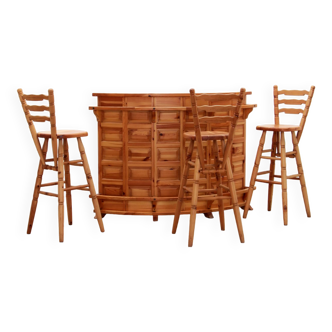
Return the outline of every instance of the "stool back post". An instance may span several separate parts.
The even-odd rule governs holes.
[[[204,151],[203,147],[202,140],[200,125],[198,117],[197,102],[196,98],[195,91],[194,89],[190,89],[190,93],[192,110],[193,119],[196,137],[196,141],[198,154],[200,161],[201,168],[205,169],[204,168],[205,164]]]
[[[24,113],[35,145],[41,161],[43,165],[46,165],[46,161],[38,138],[34,122],[44,122],[49,121],[51,126],[51,132],[52,146],[54,162],[54,167],[57,167],[57,155],[58,157],[57,148],[56,120],[55,116],[54,95],[52,88],[48,90],[48,95],[27,95],[23,94],[22,88],[17,90],[21,102]],[[28,105],[26,101],[42,101],[47,99],[49,102],[49,106],[43,105]],[[31,115],[30,111],[35,112],[41,112],[47,111],[51,114],[49,117],[45,116],[35,116]]]
[[[237,103],[231,123],[229,134],[226,145],[223,157],[223,160],[222,169],[225,169],[227,160],[228,156],[229,157],[232,146],[235,133],[235,130],[239,116],[241,108],[245,94],[246,90],[242,87],[239,94],[239,97]]]
[[[49,95],[49,109],[50,115],[51,131],[52,149],[54,161],[54,167],[57,167],[57,159],[58,154],[57,147],[57,143],[56,124],[55,110],[54,99],[54,93],[53,89],[49,89],[48,91]]]
[[[279,125],[279,112],[278,95],[278,87],[276,84],[273,88],[274,102],[274,121],[276,125]]]
[[[301,119],[300,125],[300,129],[297,134],[297,141],[299,142],[303,132],[304,127],[307,117],[312,100],[315,89],[315,86],[311,86],[308,97],[306,102],[305,107],[302,118]]]

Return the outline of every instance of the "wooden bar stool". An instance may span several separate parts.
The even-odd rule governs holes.
[[[262,131],[262,133],[251,178],[249,191],[248,192],[243,217],[246,219],[253,192],[255,182],[269,183],[268,194],[268,211],[271,211],[274,184],[278,184],[282,186],[282,195],[283,215],[284,225],[288,225],[287,198],[287,179],[299,180],[301,185],[302,193],[307,215],[309,217],[311,216],[308,197],[303,170],[298,143],[301,138],[315,88],[313,85],[309,91],[289,90],[282,90],[278,91],[278,87],[274,85],[274,107],[275,125],[260,125],[255,128]],[[287,114],[303,114],[301,121],[299,126],[279,124],[279,115],[282,111]],[[298,174],[291,175],[287,175],[286,166],[286,158],[296,158]],[[285,152],[285,132],[290,132],[292,137],[293,150],[289,152]],[[272,143],[272,149],[264,150],[265,137],[267,131],[273,132]],[[261,159],[270,159],[270,169],[266,171],[258,172],[259,166]],[[275,160],[281,160],[281,175],[275,175]],[[304,109],[298,108],[279,108],[279,104],[292,105],[305,105]],[[269,180],[257,179],[257,175],[263,175],[269,173]],[[289,99],[288,96],[304,96],[308,96],[306,100],[300,99]],[[271,152],[271,156],[261,156],[266,152]],[[279,95],[285,95],[287,99],[279,99]],[[275,181],[274,178],[281,178],[281,181]]]
[[[204,200],[212,202],[216,200],[218,201],[219,214],[221,229],[225,231],[224,210],[223,199],[231,199],[232,203],[240,240],[243,244],[244,238],[242,224],[234,181],[231,163],[231,150],[236,126],[245,93],[245,89],[241,89],[240,94],[204,94],[196,95],[194,89],[190,90],[193,119],[195,128],[195,132],[188,132],[184,134],[184,138],[190,141],[179,192],[173,225],[172,233],[175,234],[177,229],[180,214],[184,196],[184,192],[192,193],[188,247],[192,247],[193,243],[196,217],[197,201]],[[214,131],[201,131],[200,124],[217,123],[229,123],[230,132]],[[216,188],[199,189],[201,173],[209,175],[215,174],[216,180]],[[203,147],[203,141],[212,141],[214,158],[214,164],[207,164],[205,161]],[[212,101],[230,102],[229,105],[212,105],[197,106],[197,100]],[[198,115],[199,111],[205,114],[213,114],[215,112],[232,112],[233,116],[204,116],[199,119]],[[186,187],[189,168],[194,167],[194,179],[192,188]],[[195,162],[191,161],[195,140],[197,145],[197,152]],[[218,140],[220,139],[223,158],[219,158]],[[229,187],[223,185],[222,181],[223,176],[227,177]],[[231,101],[236,101],[236,105],[231,105]],[[199,192],[206,194],[199,197]],[[227,191],[224,195],[223,191]]]
[[[52,89],[48,89],[48,95],[24,95],[22,89],[17,89],[18,93],[34,143],[37,149],[40,159],[32,202],[28,224],[27,233],[30,234],[32,229],[33,223],[38,201],[39,194],[58,197],[59,240],[62,243],[64,239],[64,192],[66,192],[66,196],[68,220],[70,226],[72,223],[72,209],[71,190],[82,190],[89,191],[91,195],[95,213],[101,232],[104,232],[104,227],[101,215],[94,185],[81,137],[89,136],[86,131],[74,130],[56,130],[56,122],[54,100],[54,94]],[[86,176],[87,184],[75,186],[71,186],[70,171],[70,166],[83,166]],[[78,146],[81,157],[79,160],[69,160],[68,141],[71,138],[77,138]],[[42,184],[42,179],[44,170],[50,170],[58,172],[58,181],[49,183]],[[51,131],[36,132],[34,122],[44,122],[49,121],[51,125]],[[58,194],[41,191],[41,187],[53,186],[58,185]],[[47,99],[50,106],[38,105],[28,105],[26,101],[42,101]],[[38,112],[48,111],[51,116],[32,116],[29,111]],[[48,147],[49,139],[51,139],[53,158],[46,159]],[[44,142],[42,148],[40,143],[39,138],[43,138]],[[53,165],[46,164],[53,161]]]

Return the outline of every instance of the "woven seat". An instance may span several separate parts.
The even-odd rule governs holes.
[[[233,209],[240,239],[243,244],[244,237],[241,219],[231,163],[230,158],[235,130],[245,93],[245,89],[241,89],[240,93],[220,94],[213,94],[209,95],[205,94],[196,95],[194,89],[190,89],[190,93],[193,119],[195,128],[195,132],[188,132],[184,134],[184,138],[190,140],[181,182],[173,224],[172,233],[176,233],[185,192],[192,193],[188,246],[191,247],[193,243],[196,218],[197,204],[198,201],[208,201],[212,205],[213,201],[218,201],[218,206],[221,230],[225,230],[224,209],[223,199],[230,199]],[[216,188],[210,186],[205,189],[200,188],[199,183],[201,174],[213,175],[216,177]],[[203,141],[212,141],[212,151],[214,158],[214,164],[206,164],[204,155]],[[222,124],[223,127],[229,128],[229,132],[215,131],[201,131],[200,124],[206,124],[210,127]],[[194,176],[192,188],[186,186],[190,166],[194,168]],[[213,101],[214,105],[208,105],[198,106],[197,101],[203,102],[208,101]],[[195,142],[196,140],[197,150],[195,161],[191,161]],[[214,114],[219,111],[222,114],[232,114],[228,116],[206,116],[206,114]],[[223,175],[227,177],[228,187],[222,184]],[[198,119],[198,113],[203,113],[204,115]],[[222,160],[219,156],[219,148],[222,153]],[[216,105],[219,101],[222,105]],[[204,193],[200,197],[199,193]],[[223,195],[224,190],[227,192]],[[220,144],[218,147],[218,140]]]
[[[64,242],[64,192],[66,192],[66,197],[68,220],[70,226],[72,223],[72,203],[71,190],[80,190],[89,191],[91,196],[95,214],[101,231],[104,232],[104,227],[96,194],[87,158],[81,138],[89,135],[86,131],[76,130],[56,130],[56,124],[54,98],[54,94],[52,89],[48,89],[48,95],[25,95],[21,89],[18,89],[18,93],[29,127],[30,131],[40,159],[30,212],[27,233],[30,234],[32,229],[36,210],[40,193],[49,196],[58,197],[59,242]],[[70,166],[80,166],[84,168],[87,184],[75,186],[71,186],[70,170]],[[78,160],[69,160],[68,139],[76,137],[81,158]],[[58,181],[49,183],[42,183],[43,174],[45,169],[55,171],[58,177]],[[51,131],[36,132],[34,122],[46,122],[47,120],[51,125]],[[41,191],[41,187],[55,186],[54,185],[58,186],[58,195],[50,192]],[[26,101],[42,101],[47,99],[50,106],[38,105],[28,105]],[[51,141],[53,158],[48,159],[46,158],[49,140]],[[34,116],[29,112],[45,112],[49,112],[50,116]],[[43,145],[40,144],[39,137],[44,139]],[[53,166],[47,163],[53,161]]]
[[[249,191],[248,192],[243,217],[246,218],[247,216],[255,184],[255,182],[261,182],[269,184],[268,195],[268,211],[271,211],[274,184],[279,184],[282,188],[282,195],[283,215],[284,225],[288,225],[287,189],[287,179],[300,180],[302,193],[307,215],[309,218],[311,215],[307,191],[299,147],[298,145],[303,132],[304,127],[311,103],[315,88],[313,85],[309,91],[301,90],[278,90],[278,86],[274,86],[274,112],[275,124],[267,125],[258,125],[255,129],[263,131],[261,137],[251,178]],[[299,126],[279,124],[279,115],[282,111],[287,114],[303,114],[301,121]],[[287,157],[296,159],[298,174],[287,175],[286,162]],[[293,150],[287,153],[285,149],[285,132],[290,132],[292,138]],[[272,131],[273,133],[271,149],[264,150],[264,145],[267,131]],[[266,159],[270,160],[270,169],[262,172],[258,172],[261,159]],[[281,161],[281,175],[275,175],[275,161]],[[269,180],[257,179],[257,175],[264,175],[269,173]],[[279,108],[280,104],[300,106],[296,108]],[[302,99],[297,99],[296,96],[308,96],[306,100]],[[279,99],[279,95],[285,95],[287,99]],[[262,156],[263,153],[271,153],[270,156]],[[275,181],[275,178],[281,178],[281,181]],[[300,108],[304,104],[304,109]],[[289,99],[295,97],[296,99]]]

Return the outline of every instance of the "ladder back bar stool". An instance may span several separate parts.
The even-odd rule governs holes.
[[[306,211],[308,217],[311,217],[308,196],[300,154],[299,146],[298,146],[308,114],[315,88],[313,85],[309,91],[303,90],[278,90],[278,86],[274,86],[274,110],[275,124],[267,125],[260,125],[255,128],[262,131],[262,133],[252,173],[249,190],[247,196],[243,217],[246,219],[255,183],[256,182],[268,183],[268,211],[271,211],[274,184],[279,184],[282,188],[282,195],[283,215],[284,225],[288,225],[287,196],[287,179],[300,180],[302,193]],[[301,122],[299,126],[289,125],[284,125],[279,123],[279,115],[282,111],[287,114],[302,114]],[[286,166],[286,158],[295,158],[298,170],[298,174],[291,175],[287,175]],[[293,150],[287,153],[285,149],[285,132],[290,132],[292,137]],[[272,141],[272,149],[263,150],[267,131],[273,132]],[[266,171],[258,172],[261,159],[266,159],[270,160],[270,169]],[[281,161],[281,175],[275,175],[275,160]],[[305,104],[304,109],[300,108],[279,108],[280,104],[301,106]],[[257,175],[263,175],[269,173],[269,180],[257,179]],[[289,99],[300,96],[307,96],[306,100],[304,99]],[[286,99],[279,99],[279,95],[284,95]],[[271,153],[270,156],[262,156],[263,153]],[[275,181],[275,178],[280,178],[282,181]]]
[[[203,200],[211,202],[218,200],[218,206],[221,230],[225,230],[224,208],[223,199],[231,199],[238,231],[241,243],[244,243],[244,236],[236,191],[231,164],[231,151],[235,130],[245,93],[245,89],[241,89],[240,93],[224,94],[195,94],[195,90],[191,88],[190,92],[192,111],[195,131],[184,133],[184,138],[190,141],[182,177],[173,224],[172,233],[176,233],[185,192],[192,194],[188,246],[192,247],[193,243],[196,217],[197,202]],[[217,131],[201,131],[200,124],[205,124],[228,123],[230,128],[229,132]],[[208,175],[215,175],[216,179],[216,187],[204,189],[199,188],[201,174]],[[204,157],[203,141],[212,141],[214,160],[214,164],[207,164]],[[200,100],[230,102],[230,105],[211,105],[197,106],[197,100]],[[187,187],[187,179],[190,167],[194,168],[194,179],[192,188]],[[195,161],[191,160],[196,140],[197,150]],[[214,112],[224,112],[232,115],[222,116],[213,116]],[[223,159],[219,157],[218,139],[221,143],[221,148]],[[222,184],[222,180],[225,175],[228,181],[228,187]],[[198,113],[204,113],[200,119]],[[199,191],[203,194],[199,196]]]
[[[71,190],[80,190],[89,191],[91,195],[95,213],[101,232],[104,232],[104,227],[93,181],[84,147],[81,138],[89,135],[86,131],[74,130],[56,130],[56,123],[54,97],[54,93],[52,89],[48,89],[48,95],[24,95],[22,89],[17,89],[18,93],[29,127],[30,131],[40,159],[28,224],[27,233],[30,234],[32,229],[34,219],[38,201],[39,194],[58,197],[59,242],[64,242],[64,192],[66,192],[66,197],[68,220],[70,226],[72,223],[72,209]],[[75,186],[71,186],[70,171],[70,166],[82,166],[86,174],[87,184]],[[81,157],[79,160],[69,160],[68,141],[71,138],[76,138],[78,143],[78,147]],[[58,172],[58,181],[49,183],[42,184],[42,179],[44,170],[50,170]],[[37,132],[33,122],[45,122],[50,121],[51,131]],[[42,191],[40,188],[54,185],[58,185],[58,194]],[[26,101],[42,101],[47,99],[49,106],[39,105],[28,105]],[[51,140],[53,158],[47,159],[46,158],[50,138]],[[49,112],[49,116],[32,116],[30,112],[43,112],[45,111]],[[39,138],[44,138],[43,146],[40,143]],[[53,166],[47,163],[53,161]]]

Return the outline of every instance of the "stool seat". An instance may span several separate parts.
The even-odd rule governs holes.
[[[212,140],[216,140],[226,138],[229,136],[229,133],[225,132],[217,131],[201,131],[201,136],[203,141]],[[187,139],[196,140],[196,133],[194,132],[187,132],[185,133],[184,134],[184,138]]]
[[[75,138],[88,136],[88,132],[80,130],[56,130],[57,138],[65,138],[63,139],[71,138]],[[51,131],[42,131],[37,133],[37,137],[42,138],[51,138]]]
[[[255,128],[258,130],[270,131],[277,132],[283,132],[296,131],[300,130],[300,128],[299,126],[291,125],[287,125],[281,124],[283,125],[273,124],[266,124],[262,125],[259,125]]]

